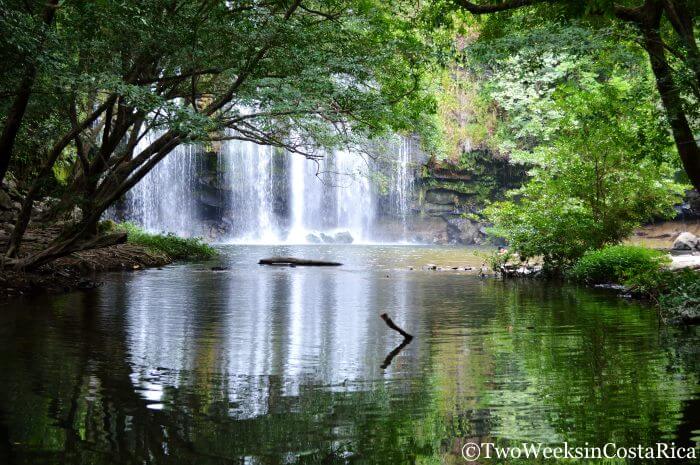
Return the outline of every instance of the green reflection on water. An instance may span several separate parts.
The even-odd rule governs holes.
[[[465,463],[459,450],[468,441],[513,444],[523,441],[602,445],[610,441],[627,446],[665,441],[687,444],[697,440],[698,332],[660,327],[651,309],[582,289],[526,283],[506,283],[469,277],[431,274],[364,274],[357,281],[345,274],[329,275],[271,272],[249,285],[236,284],[235,292],[217,293],[226,276],[203,272],[195,277],[185,268],[119,278],[95,292],[11,303],[1,318],[0,373],[0,463],[199,463],[387,463]],[[292,307],[321,299],[325,305],[312,308],[329,327],[344,308],[343,291],[365,296],[366,318],[347,328],[347,337],[360,340],[364,349],[356,354],[323,327],[321,340],[307,341],[303,332],[293,333],[283,311],[306,321],[309,306]],[[267,356],[284,361],[261,370],[256,363],[226,368],[244,353],[237,344],[257,344],[255,338],[240,326],[240,312],[254,312],[256,317],[269,322]],[[407,301],[391,308],[417,335],[384,372],[378,368],[386,355],[400,340],[385,332],[376,316],[401,291]],[[172,332],[161,334],[137,318],[162,319],[162,300],[184,288],[194,297],[182,320],[172,317]],[[257,308],[234,306],[243,295],[258,296],[262,285],[275,299]],[[134,304],[133,294],[149,286],[151,296],[166,284],[173,286],[141,310]],[[182,349],[160,366],[150,360],[159,349],[166,355]]]

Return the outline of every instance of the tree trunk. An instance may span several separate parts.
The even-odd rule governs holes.
[[[29,100],[36,76],[36,65],[32,58],[27,66],[25,74],[20,84],[14,101],[6,117],[2,134],[0,136],[0,184],[1,184],[8,170],[16,138],[20,128]],[[50,0],[46,6],[42,15],[45,27],[48,27],[53,21],[58,4],[58,0]]]
[[[109,106],[113,104],[116,98],[115,96],[111,96],[102,104],[89,115],[79,126],[75,127],[53,146],[46,159],[39,173],[33,182],[23,201],[21,210],[15,223],[6,255],[7,258],[12,258],[16,256],[19,250],[24,233],[29,223],[35,198],[39,195],[44,179],[51,175],[53,166],[63,150],[79,133],[95,121]]]
[[[677,149],[687,176],[694,187],[700,192],[700,150],[682,105],[682,100],[672,75],[672,70],[665,57],[665,53],[657,25],[653,27],[644,27],[643,31],[645,43],[645,48],[649,55],[653,72],[655,77],[656,85],[662,100]]]
[[[95,236],[87,240],[82,241],[78,240],[85,235],[84,231],[90,227],[86,226],[66,237],[57,239],[45,249],[38,253],[25,258],[14,260],[8,264],[10,268],[20,270],[35,269],[58,258],[66,256],[72,253],[87,250],[108,247],[113,245],[125,243],[127,239],[127,233],[123,232],[99,236]]]

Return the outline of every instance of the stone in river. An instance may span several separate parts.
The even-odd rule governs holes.
[[[699,248],[700,242],[697,236],[689,232],[682,232],[675,240],[672,247],[675,250],[694,250]]]

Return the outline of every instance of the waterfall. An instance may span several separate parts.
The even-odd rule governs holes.
[[[258,145],[250,142],[238,141],[231,141],[224,144],[218,157],[221,168],[220,173],[219,189],[226,193],[226,201],[222,207],[224,220],[230,228],[226,236],[249,242],[278,242],[281,226],[274,214],[274,194],[277,185],[273,170],[275,153],[273,147]]]
[[[378,206],[389,202],[390,217],[402,224],[404,233],[413,194],[412,148],[410,139],[401,139],[388,145],[390,163],[380,165],[362,153],[347,149],[330,151],[318,159],[310,159],[275,148],[242,141],[226,141],[215,150],[196,145],[181,146],[173,151],[127,194],[122,205],[109,214],[118,219],[133,221],[151,232],[170,232],[184,236],[202,236],[209,240],[242,243],[301,243],[326,241],[340,233],[346,238],[348,232],[355,242],[369,242],[387,237],[379,233],[377,220],[388,208]],[[388,188],[381,192],[372,174],[389,169],[385,176]],[[143,148],[154,138],[144,138]]]
[[[304,221],[306,189],[306,182],[305,182],[307,167],[307,160],[298,155],[291,158],[290,183],[293,187],[291,191],[291,230],[288,237],[291,242],[304,242],[307,235]]]
[[[415,175],[412,168],[411,154],[413,153],[412,140],[408,138],[402,137],[395,145],[395,168],[391,170],[391,175],[392,187],[390,191],[390,197],[395,214],[400,220],[405,234],[407,227],[407,223],[411,208],[411,198],[414,188]]]
[[[292,155],[290,174],[291,196],[291,228],[288,241],[297,243],[306,241],[308,235],[323,232],[349,231],[355,240],[368,241],[372,240],[372,227],[375,214],[376,194],[370,182],[364,159],[359,155],[346,150],[339,150],[326,154],[321,160],[308,160],[298,155]]]
[[[163,160],[127,194],[123,208],[126,213],[120,218],[136,223],[148,231],[159,232],[168,232],[183,236],[201,235],[201,229],[196,229],[200,222],[198,201],[192,194],[196,188],[194,174],[197,170],[197,165],[202,161],[197,147],[192,145],[183,145],[178,147]],[[144,137],[137,148],[137,153],[156,139],[159,135],[155,134],[150,137]]]

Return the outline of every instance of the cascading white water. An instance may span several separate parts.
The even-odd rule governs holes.
[[[405,233],[407,227],[406,223],[411,209],[411,196],[413,192],[415,176],[412,167],[411,154],[413,153],[412,140],[408,138],[400,138],[396,145],[394,162],[396,166],[391,170],[392,186],[390,193],[391,202],[396,214],[400,219]]]
[[[287,241],[296,243],[307,242],[307,235],[322,232],[336,232],[340,230],[349,231],[355,240],[367,241],[372,239],[372,224],[374,220],[376,199],[373,187],[370,183],[365,162],[359,155],[346,150],[339,150],[328,154],[320,160],[310,160],[298,155],[291,155],[290,183],[291,189],[291,229]]]
[[[221,178],[218,183],[221,190],[227,193],[226,201],[222,207],[224,219],[229,225],[228,237],[251,242],[275,242],[279,240],[280,225],[273,213],[273,199],[275,187],[273,167],[274,148],[243,141],[230,141],[223,145],[219,158],[220,167],[219,174]]]
[[[195,177],[187,173],[196,173],[198,164],[203,162],[197,147],[192,145],[183,145],[178,147],[163,160],[126,195],[124,219],[135,223],[151,232],[168,232],[184,236],[200,235],[202,231],[196,227],[201,223],[198,215],[199,207],[197,200],[192,194],[196,190]],[[150,137],[144,137],[137,148],[136,153],[147,146],[159,136],[155,134]]]
[[[117,216],[134,222],[151,231],[163,231],[185,236],[202,236],[215,241],[247,243],[303,243],[327,238],[341,232],[349,232],[355,242],[368,242],[382,236],[375,229],[380,195],[369,173],[378,169],[375,163],[350,150],[336,150],[317,160],[248,142],[226,141],[215,154],[197,146],[183,146],[172,152],[128,194],[125,202]],[[410,167],[411,148],[410,141],[402,139],[389,147],[391,157],[388,192],[384,194],[390,203],[392,215],[404,224],[409,213],[413,176]]]

